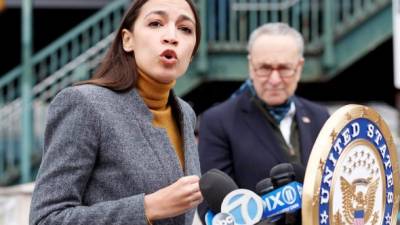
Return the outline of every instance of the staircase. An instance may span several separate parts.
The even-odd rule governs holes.
[[[391,0],[286,0],[197,0],[203,27],[203,37],[199,51],[185,76],[179,80],[175,88],[178,95],[182,95],[188,92],[204,81],[221,80],[243,80],[247,78],[246,44],[250,31],[265,22],[280,21],[288,23],[303,33],[306,43],[305,50],[306,62],[304,70],[303,81],[320,81],[330,79],[391,37],[392,33],[392,11]],[[32,57],[35,81],[33,91],[33,104],[34,150],[31,155],[32,168],[30,172],[33,181],[40,161],[43,142],[43,135],[48,104],[58,91],[79,80],[88,79],[98,65],[103,55],[113,38],[113,31],[117,29],[127,6],[130,0],[116,0]],[[23,67],[19,66],[0,77],[0,186],[19,183],[24,167],[21,163],[21,128],[21,105],[20,90]]]
[[[55,95],[62,89],[79,80],[87,79],[99,63],[103,54],[112,40],[113,36],[112,32],[117,29],[122,18],[125,9],[129,1],[123,0],[119,0],[111,3],[94,15],[33,56],[32,61],[32,66],[35,80],[33,90],[33,110],[34,144],[31,158],[32,162],[32,180],[34,179],[35,173],[40,161],[43,142],[43,137],[46,113],[48,104]],[[21,122],[22,110],[20,89],[22,73],[22,66],[18,66],[0,78],[0,185],[7,185],[19,183],[22,174],[21,155]]]
[[[208,58],[207,79],[242,80],[247,77],[246,46],[248,36],[253,29],[266,22],[282,21],[288,23],[302,33],[306,42],[305,51],[306,61],[302,81],[320,81],[330,79],[372,50],[391,37],[392,33],[392,13],[391,0],[288,0],[284,1],[266,0],[221,0],[217,1],[207,0],[207,18]]]

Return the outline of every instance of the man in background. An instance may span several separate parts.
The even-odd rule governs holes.
[[[280,163],[294,163],[306,167],[311,150],[321,128],[329,116],[328,111],[323,107],[294,94],[301,77],[304,61],[303,55],[304,43],[301,33],[283,23],[268,23],[254,30],[250,36],[248,44],[248,58],[249,78],[246,82],[231,98],[220,104],[209,109],[202,114],[199,132],[199,147],[200,159],[202,174],[213,168],[220,169],[232,177],[239,187],[255,191],[255,187],[258,182],[268,177],[271,168]],[[205,213],[200,210],[201,218]]]

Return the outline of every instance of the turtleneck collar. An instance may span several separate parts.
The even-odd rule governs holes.
[[[170,91],[175,85],[176,81],[172,81],[169,83],[162,83],[149,76],[141,71],[138,71],[137,89],[139,93],[143,98],[146,105],[152,110],[163,110],[167,108],[169,95]]]

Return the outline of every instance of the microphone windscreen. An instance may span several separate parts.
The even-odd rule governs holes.
[[[273,184],[271,179],[270,178],[266,178],[260,181],[256,184],[256,191],[258,195],[263,195],[268,193],[273,190],[274,190]]]
[[[295,175],[293,166],[289,163],[282,163],[273,167],[270,171],[270,177],[275,188],[277,188],[287,184],[295,180]]]
[[[206,202],[209,208],[215,213],[219,213],[221,210],[221,205],[225,196],[234,190],[238,189],[238,187],[231,177],[225,173],[217,169],[211,169],[201,176],[199,183],[200,189],[203,196],[204,201]]]
[[[303,183],[304,181],[305,171],[305,167],[303,165],[295,163],[292,163],[292,164],[294,171],[295,177],[295,181],[300,182],[298,183]]]

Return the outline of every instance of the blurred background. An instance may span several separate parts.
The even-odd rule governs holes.
[[[176,93],[190,103],[201,120],[201,113],[211,106],[228,98],[248,76],[247,68],[246,47],[248,36],[253,29],[266,22],[278,21],[287,22],[302,33],[306,42],[305,51],[306,63],[297,94],[325,105],[333,112],[339,107],[351,103],[367,105],[378,111],[389,125],[397,145],[399,147],[399,90],[395,87],[394,64],[394,42],[393,19],[400,8],[394,9],[396,0],[213,0],[196,0],[203,26],[203,37],[199,51],[186,75],[178,81],[175,89]],[[30,198],[41,157],[46,111],[49,103],[60,90],[79,80],[88,79],[98,65],[110,43],[126,8],[133,0],[0,0],[0,204],[0,225],[26,225]]]

